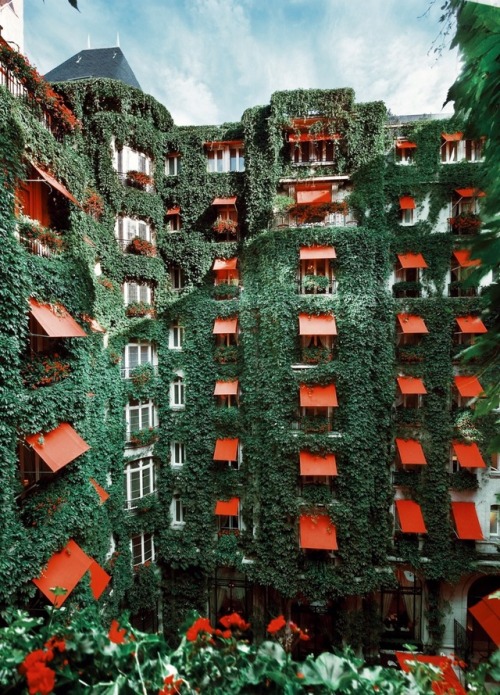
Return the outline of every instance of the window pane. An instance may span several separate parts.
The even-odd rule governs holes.
[[[130,500],[135,500],[141,498],[141,475],[140,470],[135,470],[130,471]]]
[[[146,364],[150,362],[150,346],[148,345],[141,345],[140,348],[140,364]]]
[[[216,154],[217,160],[217,172],[223,172],[223,150],[218,150]]]
[[[153,425],[152,424],[150,414],[150,405],[146,405],[141,408],[142,429],[146,429]]]
[[[139,364],[138,357],[138,353],[139,349],[137,345],[132,344],[128,346],[128,368],[133,369]]]
[[[230,150],[230,171],[233,172],[238,171],[237,164],[237,150],[232,148]]]
[[[130,303],[139,301],[138,300],[138,287],[136,283],[128,283],[128,302]]]
[[[136,431],[140,429],[139,409],[130,409],[129,412],[129,420],[130,430],[132,431]]]
[[[147,303],[149,303],[149,287],[146,285],[140,285],[139,287],[138,285],[139,291],[140,301]]]

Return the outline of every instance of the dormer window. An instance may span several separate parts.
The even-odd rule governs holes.
[[[214,141],[205,143],[205,147],[207,154],[207,171],[211,173],[243,172],[245,170],[244,149],[244,145],[242,140],[237,140],[233,141]]]

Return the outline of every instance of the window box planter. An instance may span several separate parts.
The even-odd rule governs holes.
[[[222,346],[218,346],[215,351],[214,356],[214,360],[222,364],[226,363],[235,362],[238,356],[238,350],[237,346],[231,345],[227,346],[226,345]]]
[[[18,222],[18,230],[20,238],[30,249],[36,241],[43,246],[48,248],[52,253],[56,253],[62,251],[64,247],[64,239],[52,229],[43,227],[34,221],[22,221]]]
[[[70,367],[69,363],[60,358],[59,354],[55,353],[52,355],[33,359],[26,363],[22,370],[22,374],[24,385],[28,388],[35,389],[61,381],[70,375]]]
[[[476,474],[466,470],[459,470],[461,471],[454,472],[450,474],[450,488],[457,491],[468,490],[477,490],[479,486],[478,479]]]
[[[307,416],[302,418],[300,422],[300,426],[303,432],[308,433],[323,433],[331,431],[331,427],[332,423],[330,419],[325,417],[316,416]]]
[[[156,256],[156,249],[155,245],[151,242],[146,240],[139,237],[134,237],[128,244],[126,248],[127,252],[132,254],[152,257]]]
[[[239,296],[240,286],[227,283],[222,283],[213,286],[213,295],[215,299],[232,299]]]
[[[321,275],[305,275],[302,282],[304,291],[307,293],[326,293],[328,289],[330,284],[330,280],[327,276]]]
[[[478,296],[478,285],[472,285],[465,281],[454,281],[449,284],[449,297],[474,297]]]
[[[146,317],[144,316],[155,317],[155,310],[153,306],[145,302],[135,302],[127,305],[126,310],[127,316],[132,318],[139,317]]]
[[[302,348],[301,358],[302,362],[306,364],[315,364],[327,362],[332,359],[332,353],[330,349],[323,347],[313,346],[313,347]]]
[[[470,213],[468,214],[461,214],[455,217],[449,219],[452,233],[460,235],[472,235],[477,233],[481,226],[481,220],[477,214]]]
[[[126,174],[126,182],[129,186],[140,189],[145,190],[152,185],[153,181],[152,177],[146,173],[134,170],[129,170]]]
[[[422,296],[422,284],[419,282],[402,281],[393,284],[393,291],[394,297],[399,298],[403,298],[408,297],[413,298],[417,298]]]
[[[155,370],[153,365],[149,364],[144,364],[138,366],[131,371],[130,375],[130,379],[133,385],[137,388],[142,388],[149,384],[153,381],[155,374]]]
[[[237,223],[233,220],[229,219],[217,218],[212,226],[212,230],[217,234],[227,234],[230,236],[236,236],[237,230]]]
[[[158,437],[158,433],[156,428],[149,427],[151,428],[140,430],[130,432],[129,441],[129,445],[137,447],[143,447],[148,446],[152,444],[157,441]]]

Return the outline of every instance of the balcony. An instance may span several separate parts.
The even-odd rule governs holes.
[[[120,181],[126,186],[150,193],[154,191],[153,179],[150,175],[140,171],[134,170],[130,170],[128,171],[118,171],[117,174]]]
[[[322,434],[333,431],[333,416],[306,415],[300,417],[292,424],[292,428],[310,434]]]
[[[323,295],[332,295],[337,293],[337,281],[333,278],[323,275],[303,275],[298,282],[298,289],[300,294]]]
[[[462,280],[458,280],[451,282],[448,286],[448,293],[449,297],[478,297],[478,285],[469,285],[468,281]]]
[[[480,230],[481,226],[481,221],[479,215],[472,213],[461,213],[454,217],[449,218],[450,232],[456,235],[465,236],[469,236],[477,234]]]
[[[118,245],[123,252],[129,253],[135,255],[140,255],[150,257],[155,257],[157,254],[157,250],[155,244],[151,241],[139,237],[135,237],[131,239],[119,238],[116,240]]]
[[[349,212],[343,213],[330,213],[314,209],[320,206],[307,206],[297,205],[287,214],[275,214],[273,222],[273,228],[285,227],[296,228],[325,227],[334,227],[357,226],[357,222]]]

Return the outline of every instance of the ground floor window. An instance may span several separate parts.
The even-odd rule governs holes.
[[[213,623],[217,623],[222,617],[237,612],[245,621],[250,618],[252,610],[252,591],[251,586],[247,580],[245,574],[238,572],[232,568],[228,567],[220,567],[216,571],[211,583],[211,587],[209,603],[210,616]]]
[[[380,610],[383,624],[382,643],[398,646],[410,642],[419,642],[421,638],[422,596],[422,589],[420,581],[410,569],[397,569],[396,574],[398,581],[398,587],[394,590],[382,590],[381,595]]]

